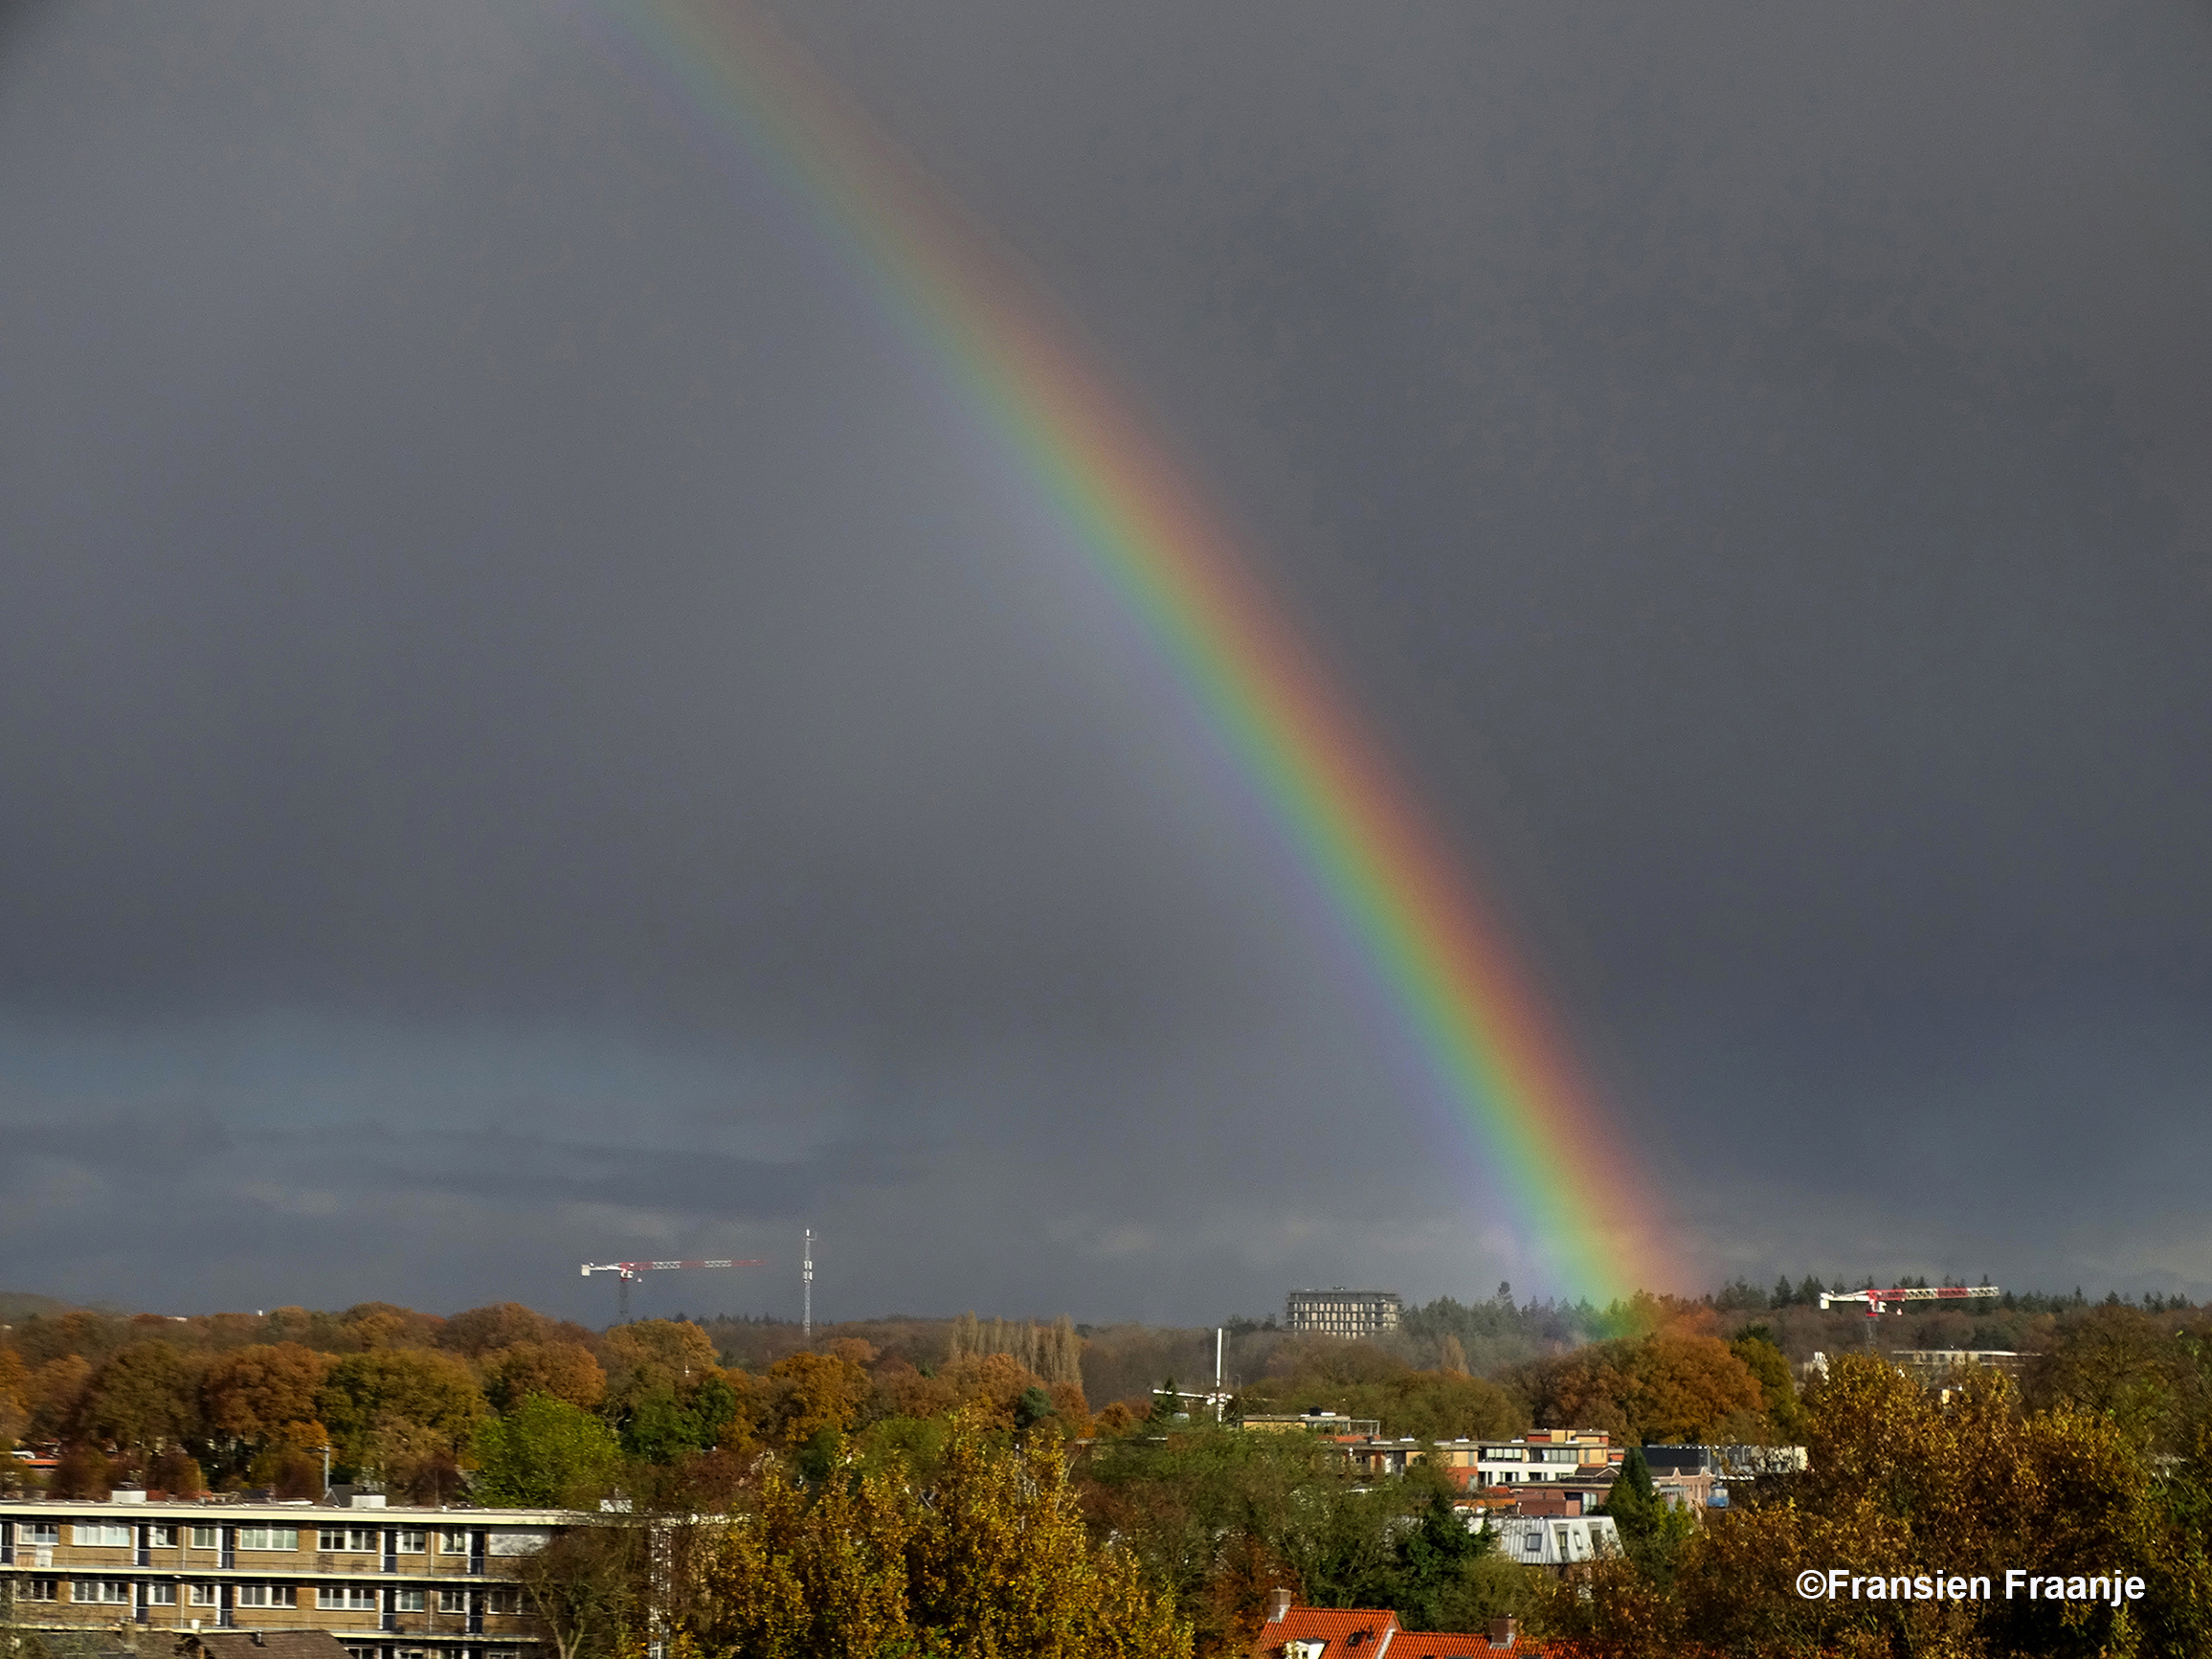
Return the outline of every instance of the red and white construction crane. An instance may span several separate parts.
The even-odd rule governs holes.
[[[1863,1289],[1851,1292],[1823,1292],[1819,1296],[1820,1307],[1825,1312],[1833,1303],[1865,1302],[1868,1320],[1878,1319],[1885,1311],[1903,1313],[1902,1302],[1923,1300],[1975,1300],[1994,1298],[2002,1293],[1996,1286],[1962,1287],[1943,1286]],[[1874,1328],[1870,1323],[1866,1328],[1871,1348]]]
[[[766,1265],[765,1260],[712,1259],[708,1260],[673,1260],[581,1265],[581,1275],[587,1277],[598,1272],[615,1272],[618,1290],[618,1323],[629,1323],[629,1296],[631,1284],[649,1271],[659,1270],[741,1267]]]

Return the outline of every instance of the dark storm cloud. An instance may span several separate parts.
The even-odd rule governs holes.
[[[1253,804],[1056,538],[986,465],[790,204],[713,158],[569,15],[213,7],[181,17],[99,7],[16,13],[0,35],[0,515],[9,636],[0,659],[0,1122],[11,1126],[10,1253],[29,1288],[174,1303],[597,1297],[547,1275],[581,1255],[778,1253],[806,1218],[838,1237],[851,1307],[998,1305],[1195,1317],[1266,1306],[1290,1280],[1379,1278],[1419,1294],[1544,1281],[1463,1135],[1440,1120]],[[1046,280],[1233,517],[1540,962],[1699,1261],[1716,1270],[1954,1271],[2212,1286],[2212,1242],[2174,1223],[2212,1050],[2208,569],[2207,31],[2198,12],[1826,15],[1719,11],[818,5],[786,24]],[[2028,1218],[2134,1193],[2145,1218],[2053,1229]]]

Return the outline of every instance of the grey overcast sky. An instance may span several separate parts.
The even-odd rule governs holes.
[[[15,5],[0,20],[0,1277],[6,1287],[173,1311],[387,1299],[442,1311],[507,1297],[597,1320],[612,1310],[585,1257],[767,1255],[762,1272],[650,1286],[640,1308],[795,1313],[798,1229],[821,1234],[818,1313],[994,1312],[1199,1321],[1273,1310],[1296,1284],[1377,1284],[1418,1298],[1553,1289],[1480,1143],[1423,1106],[1404,1035],[1367,996],[1267,822],[1131,633],[773,185],[730,163],[592,7],[211,4]],[[1044,284],[1250,542],[1253,558],[1510,924],[1698,1277],[1988,1272],[2008,1286],[2212,1291],[2212,19],[2202,7],[1798,7],[807,0],[782,25]]]

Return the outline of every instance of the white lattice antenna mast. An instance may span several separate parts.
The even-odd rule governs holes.
[[[805,1232],[802,1258],[802,1332],[804,1340],[811,1345],[811,1299],[814,1266],[812,1258],[812,1231],[809,1227]]]

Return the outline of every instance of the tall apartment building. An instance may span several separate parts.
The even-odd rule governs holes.
[[[1399,1329],[1401,1299],[1395,1293],[1336,1288],[1328,1289],[1302,1289],[1288,1293],[1285,1324],[1290,1331],[1351,1338],[1370,1336]]]
[[[15,1626],[57,1630],[139,1626],[161,1630],[328,1630],[355,1659],[551,1659],[552,1646],[529,1611],[516,1575],[522,1562],[584,1517],[570,1512],[381,1507],[381,1499],[355,1497],[350,1505],[148,1499],[145,1493],[117,1491],[106,1501],[0,1499],[0,1578],[11,1591]]]

